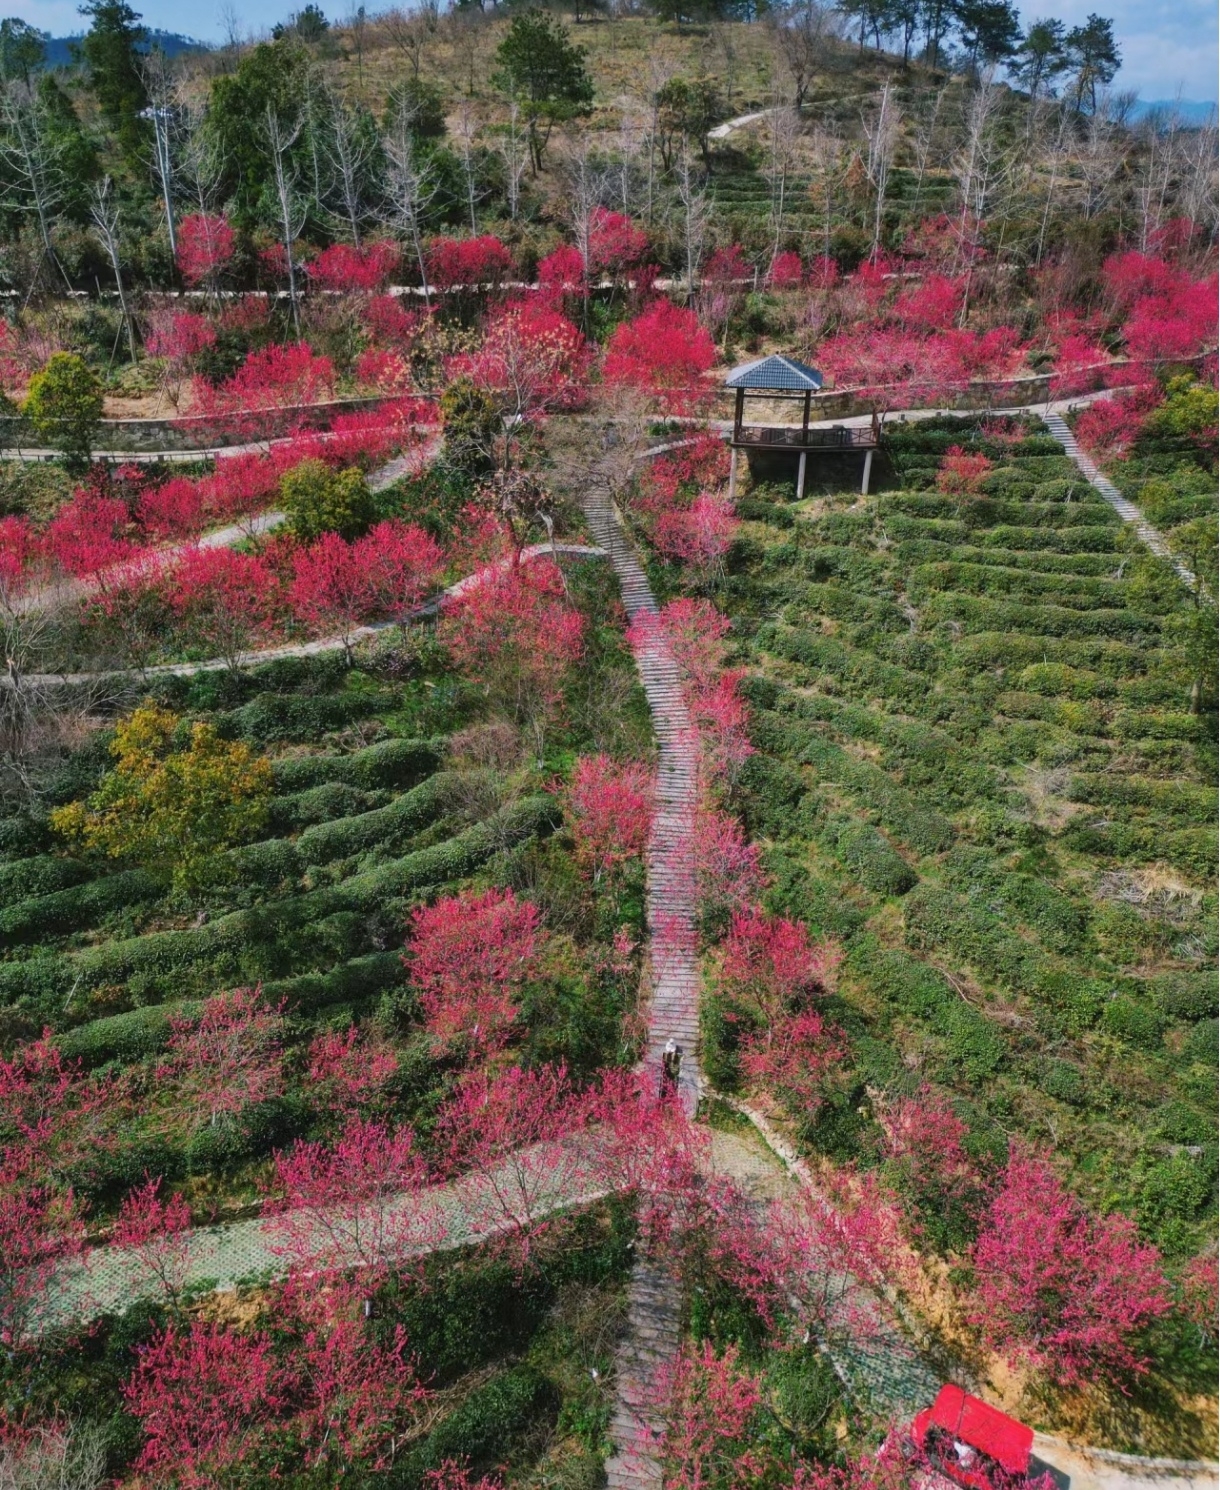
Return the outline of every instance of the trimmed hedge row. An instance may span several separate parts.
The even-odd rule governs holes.
[[[877,829],[868,824],[853,820],[830,823],[826,838],[848,870],[866,889],[884,896],[903,896],[918,883],[918,875]]]
[[[1011,569],[994,564],[943,561],[915,566],[908,579],[908,592],[914,601],[923,595],[950,592],[979,596],[1004,596],[1053,597],[1057,603],[1080,609],[1106,608],[1121,609],[1130,588],[1125,582],[1076,574],[1069,576],[1044,573],[1029,569]]]
[[[915,705],[927,698],[928,680],[922,675],[882,661],[867,653],[855,651],[838,639],[811,630],[785,629],[769,622],[758,630],[756,644],[778,656],[802,665],[815,674],[824,673],[856,684],[871,696],[878,694]]]
[[[240,738],[262,746],[277,743],[300,743],[312,741],[329,732],[341,730],[353,724],[393,712],[402,697],[397,689],[370,689],[331,694],[304,695],[262,694],[238,708],[214,714],[213,721],[219,733],[226,738]]]
[[[1001,667],[1006,669],[1051,665],[1091,670],[1113,680],[1138,678],[1161,661],[1161,654],[1157,648],[1140,647],[1106,638],[1046,637],[982,630],[954,641],[954,656],[964,666],[977,670]]]
[[[898,561],[905,567],[928,563],[949,562],[1019,570],[1043,574],[1062,574],[1104,578],[1113,576],[1116,567],[1115,556],[1104,554],[1061,554],[1043,551],[1029,553],[1014,549],[989,549],[979,545],[950,543],[938,540],[911,538],[898,543],[895,551]]]
[[[1082,949],[1088,933],[1088,918],[1083,909],[1070,897],[1043,879],[1024,873],[1010,873],[1001,869],[992,853],[988,849],[957,848],[945,858],[942,870],[951,886],[968,893],[984,892],[990,897],[989,904],[999,904],[1035,931],[1042,942],[1056,951],[1071,952]]]
[[[38,940],[43,937],[81,929],[129,905],[156,900],[166,891],[166,881],[139,868],[95,879],[47,894],[21,900],[0,913],[0,946]]]
[[[298,793],[327,784],[342,783],[364,789],[401,786],[415,781],[437,769],[447,748],[447,737],[428,739],[386,739],[359,751],[347,754],[320,754],[280,759],[273,763],[276,794]]]
[[[936,811],[924,807],[880,767],[854,757],[803,722],[772,713],[758,716],[754,725],[763,748],[773,748],[799,762],[811,765],[822,778],[840,784],[867,810],[875,812],[885,828],[920,854],[935,854],[950,846],[956,833],[952,823]]]
[[[1203,882],[1214,880],[1218,853],[1217,833],[1214,829],[1202,828],[1168,830],[1162,825],[1143,825],[1121,821],[1087,822],[1073,821],[1060,834],[1058,840],[1065,848],[1095,857],[1112,859],[1124,864],[1153,864],[1162,861]]]
[[[83,861],[50,854],[42,854],[0,865],[0,906],[9,905],[37,896],[47,895],[83,882],[92,876],[92,868]]]
[[[1028,635],[1075,638],[1081,634],[1134,641],[1158,637],[1162,626],[1156,617],[1124,609],[1083,611],[1049,605],[1026,605],[1010,602],[1006,603],[953,593],[932,594],[924,608],[924,620],[933,625],[954,622],[973,632],[992,631],[1023,633]]]
[[[1111,805],[1153,808],[1172,817],[1184,817],[1197,823],[1209,824],[1215,821],[1220,796],[1214,788],[1173,781],[1101,773],[1073,775],[1070,789],[1073,800],[1092,805]]]
[[[341,882],[266,905],[230,913],[202,928],[163,932],[112,943],[69,955],[49,955],[0,966],[0,1006],[17,1005],[37,1010],[54,1024],[63,1024],[63,998],[75,987],[83,994],[96,987],[140,978],[144,995],[175,993],[174,975],[191,966],[210,963],[221,977],[260,979],[269,974],[264,962],[268,951],[291,951],[291,932],[305,930],[342,936],[348,930],[343,919],[383,909],[385,901],[462,877],[503,847],[555,828],[561,815],[553,796],[537,796],[515,803],[447,840]]]
[[[1105,981],[1083,976],[1044,957],[1031,945],[1007,930],[992,913],[974,899],[947,888],[926,884],[918,886],[904,902],[905,934],[908,945],[920,950],[945,949],[992,981],[1050,1007],[1068,1031],[1076,1032],[1097,1022],[1110,988]]]
[[[960,525],[965,532],[1009,525],[1035,529],[1068,530],[1082,528],[1111,528],[1122,521],[1100,497],[1095,501],[1069,504],[1001,500],[997,498],[961,498],[923,493],[890,493],[878,499],[878,508],[886,518],[891,513],[912,518],[949,519]]]
[[[60,1033],[55,1042],[65,1058],[81,1061],[88,1068],[112,1061],[131,1063],[164,1049],[169,1039],[171,1017],[191,1017],[201,1008],[201,1000],[183,1000],[173,1003],[148,1006],[95,1020]],[[401,953],[397,951],[386,951],[351,959],[324,973],[310,973],[263,983],[263,994],[273,1006],[283,1001],[289,1013],[303,1013],[368,997],[398,984],[406,977]]]
[[[886,532],[897,542],[924,540],[1032,553],[1087,554],[1115,554],[1121,529],[1097,526],[1064,529],[1038,528],[1015,524],[998,524],[988,530],[979,529],[957,520],[919,518],[895,514],[886,518]]]

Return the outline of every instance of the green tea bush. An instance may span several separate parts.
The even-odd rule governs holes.
[[[287,758],[273,762],[276,793],[292,793],[331,783],[344,783],[364,789],[409,785],[435,770],[441,762],[447,741],[442,737],[428,740],[412,739],[388,739],[351,754],[321,754]]]
[[[164,879],[140,869],[133,869],[18,901],[0,912],[0,945],[28,942],[94,925],[106,916],[131,905],[156,899],[167,889]]]
[[[92,877],[93,869],[84,861],[48,854],[43,854],[7,863],[0,863],[0,905],[10,905],[22,900],[50,894],[82,883]]]
[[[918,882],[918,875],[876,829],[864,823],[849,821],[831,829],[831,837],[839,857],[853,875],[869,890],[887,896],[903,896]]]
[[[1157,1007],[1165,1014],[1173,1018],[1191,1021],[1216,1017],[1220,1010],[1220,981],[1215,970],[1196,973],[1169,973],[1150,980],[1150,994]]]
[[[1163,1039],[1163,1020],[1152,1007],[1123,995],[1117,995],[1106,1003],[1102,1016],[1101,1026],[1104,1031],[1129,1044],[1146,1050],[1159,1050]]]

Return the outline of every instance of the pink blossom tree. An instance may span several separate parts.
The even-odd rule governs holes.
[[[238,1333],[222,1324],[195,1318],[186,1326],[169,1326],[139,1350],[136,1364],[122,1391],[126,1406],[142,1426],[146,1439],[135,1466],[156,1478],[173,1477],[187,1490],[207,1490],[225,1472],[240,1469],[287,1400],[287,1385],[266,1332]]]
[[[709,1342],[686,1347],[658,1380],[653,1409],[663,1420],[658,1450],[664,1466],[664,1490],[706,1490],[710,1486],[736,1486],[760,1481],[770,1465],[757,1423],[764,1403],[760,1381],[740,1366],[737,1347],[732,1345],[719,1357]]]
[[[268,1006],[259,987],[223,991],[206,1000],[198,1014],[171,1014],[167,1058],[158,1069],[158,1078],[172,1078],[179,1106],[195,1127],[233,1119],[247,1107],[279,1095],[283,1089],[281,1054],[284,1019],[281,1007]]]
[[[267,1207],[265,1224],[275,1249],[306,1271],[330,1273],[356,1268],[368,1273],[367,1289],[390,1267],[403,1268],[442,1241],[446,1230],[442,1214],[426,1193],[430,1173],[410,1127],[392,1129],[380,1121],[353,1118],[333,1144],[301,1140],[274,1159],[274,1190]]]
[[[1143,1371],[1148,1364],[1137,1343],[1140,1331],[1172,1307],[1156,1248],[1140,1243],[1134,1222],[1122,1215],[1094,1216],[1065,1188],[1048,1161],[1014,1147],[971,1254],[978,1284],[972,1318],[990,1346],[1011,1359],[1025,1360],[1055,1380],[1069,1385],[1099,1374],[1118,1380]]]
[[[543,1065],[526,1070],[516,1065],[494,1074],[483,1069],[466,1073],[438,1116],[437,1131],[449,1172],[463,1177],[486,1236],[520,1261],[527,1259],[541,1233],[558,1225],[554,1218],[576,1202],[602,1190],[595,1168],[591,1174],[589,1148],[577,1138],[588,1125],[593,1109],[574,1089],[564,1066]]]
[[[653,814],[654,785],[650,771],[639,763],[619,763],[602,754],[577,760],[563,799],[579,862],[592,872],[595,885],[605,876],[610,878],[627,863],[641,860],[646,848]]]
[[[406,961],[413,985],[419,990],[428,1030],[443,1044],[460,1043],[480,1057],[495,1051],[507,1041],[517,1014],[517,999],[523,985],[537,976],[542,942],[537,908],[528,901],[519,901],[511,890],[490,889],[484,892],[466,891],[418,909],[412,914]]]
[[[607,384],[647,390],[669,413],[685,413],[698,403],[707,391],[701,379],[716,362],[716,350],[710,334],[699,324],[694,312],[660,298],[633,319],[618,326],[608,342],[602,373]]]
[[[446,607],[437,633],[460,672],[485,689],[491,702],[511,718],[531,729],[540,748],[547,726],[560,710],[566,679],[583,653],[584,619],[566,598],[562,578],[555,566],[538,560],[529,565],[513,566],[483,574]]]
[[[229,667],[235,670],[257,637],[268,629],[273,615],[276,585],[273,573],[261,556],[224,547],[198,547],[184,549],[164,578],[166,598],[175,617],[193,641],[202,642],[212,655],[221,657]]]
[[[184,280],[190,286],[204,285],[215,291],[221,275],[232,259],[235,249],[235,232],[225,216],[202,213],[186,216],[177,227],[177,263]]]
[[[189,1233],[192,1219],[189,1205],[180,1194],[161,1196],[162,1178],[146,1175],[144,1183],[130,1190],[123,1200],[111,1237],[111,1244],[127,1252],[137,1262],[144,1285],[150,1285],[164,1301],[174,1305],[181,1296],[189,1264]]]
[[[375,1033],[369,1035],[353,1023],[344,1031],[332,1029],[320,1031],[309,1045],[307,1080],[310,1096],[321,1108],[333,1117],[369,1109],[383,1103],[387,1086],[399,1068],[398,1058],[388,1040]]]

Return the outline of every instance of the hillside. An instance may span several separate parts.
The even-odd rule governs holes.
[[[809,3],[761,15],[425,9],[333,24],[307,6],[267,41],[144,59],[134,14],[106,0],[91,12],[87,68],[37,71],[28,34],[0,27],[0,633],[0,1486],[199,1490],[905,1490],[1050,1490],[1100,1451],[1108,1490],[1198,1482],[1217,1435],[1217,314],[1215,130],[1136,122],[1111,92],[1120,47],[1110,21],[1023,23],[1008,4],[844,14]]]

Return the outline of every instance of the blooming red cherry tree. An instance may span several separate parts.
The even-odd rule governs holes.
[[[481,1056],[494,1051],[506,1042],[517,1013],[517,999],[521,986],[537,976],[541,944],[538,911],[529,901],[518,901],[511,890],[492,889],[481,893],[473,891],[445,897],[412,913],[406,961],[412,982],[419,991],[428,1028],[435,1037],[446,1044],[459,1042]]]
[[[162,1178],[146,1176],[144,1183],[132,1189],[123,1200],[112,1234],[112,1244],[124,1250],[137,1262],[144,1284],[169,1303],[177,1302],[186,1281],[189,1262],[190,1207],[181,1195],[162,1195]]]
[[[626,863],[641,860],[646,847],[653,813],[654,785],[650,771],[639,763],[619,763],[602,754],[577,760],[565,796],[565,806],[579,862],[592,872],[595,885],[603,876],[610,877]]]
[[[206,1001],[198,1015],[171,1014],[168,1059],[158,1068],[158,1076],[172,1078],[180,1103],[198,1125],[234,1118],[249,1105],[277,1096],[282,1091],[281,1046],[284,1021],[281,1009],[267,1005],[259,988],[240,988],[216,994]]]
[[[177,227],[177,263],[184,280],[190,286],[204,285],[214,290],[222,273],[232,259],[235,249],[235,232],[225,216],[202,213],[187,215]]]
[[[1073,1384],[1100,1373],[1114,1379],[1142,1372],[1148,1365],[1138,1346],[1139,1331],[1172,1307],[1157,1249],[1140,1242],[1134,1221],[1122,1215],[1095,1216],[1067,1190],[1047,1160],[1013,1147],[1005,1172],[972,1251],[978,1294],[972,1317],[990,1346],[1011,1359],[1025,1360],[1059,1382]]]
[[[139,1351],[136,1366],[122,1391],[128,1409],[141,1424],[146,1438],[136,1466],[156,1477],[173,1477],[187,1490],[207,1490],[224,1472],[240,1469],[286,1400],[286,1382],[274,1357],[270,1337],[261,1331],[243,1334],[196,1317],[188,1326],[167,1328]]]
[[[274,1156],[274,1191],[267,1205],[265,1226],[274,1248],[306,1271],[332,1273],[357,1267],[368,1274],[364,1286],[371,1290],[387,1269],[405,1267],[442,1241],[446,1231],[442,1213],[425,1193],[430,1172],[409,1127],[392,1128],[380,1121],[352,1118],[333,1144],[299,1140],[292,1149]]]
[[[438,633],[460,671],[485,689],[493,703],[518,722],[532,728],[540,745],[545,730],[560,708],[566,677],[583,652],[584,619],[564,595],[561,577],[553,565],[538,560],[528,565],[512,566],[482,576],[446,607]]]
[[[164,581],[170,608],[192,638],[205,644],[210,655],[222,658],[230,668],[236,668],[256,637],[269,626],[274,610],[275,576],[260,556],[222,547],[194,547],[184,550]]]
[[[702,381],[703,375],[715,364],[716,352],[711,336],[699,323],[694,312],[660,298],[633,319],[618,326],[610,338],[602,371],[606,383],[647,390],[669,414],[689,412],[708,391]]]
[[[403,620],[428,592],[445,559],[439,545],[419,527],[391,520],[376,524],[365,536],[350,542],[335,533],[325,533],[306,548],[297,549],[292,556],[293,574],[288,597],[296,615],[315,629],[341,638],[350,659],[354,633],[363,625],[382,616]]]

